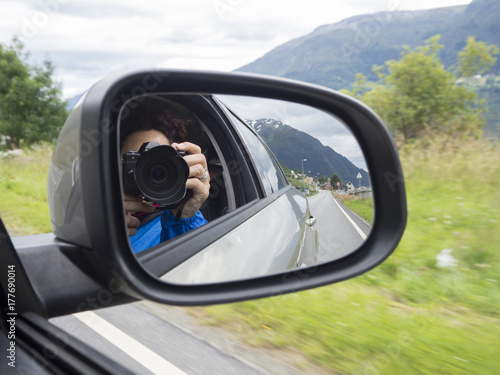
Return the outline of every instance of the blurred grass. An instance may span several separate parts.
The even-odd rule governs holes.
[[[497,248],[500,238],[500,152],[495,142],[437,138],[405,147],[400,150],[406,181],[409,214],[407,229],[395,253],[376,269],[349,281],[313,290],[266,299],[205,308],[207,324],[222,325],[240,334],[243,340],[253,345],[274,348],[294,348],[304,353],[314,362],[336,374],[498,374],[500,367],[500,253]],[[455,267],[441,268],[436,266],[436,256],[444,249],[449,249],[458,263]]]
[[[407,189],[409,215],[407,229],[395,253],[377,268],[352,280],[312,290],[271,298],[196,309],[204,316],[203,323],[220,326],[235,333],[248,344],[264,348],[297,350],[333,374],[497,374],[500,367],[499,344],[500,328],[500,253],[497,248],[500,238],[500,150],[494,142],[437,138],[400,149]],[[0,158],[0,216],[11,232],[17,235],[51,232],[46,195],[46,177],[51,153],[50,146],[40,145],[17,157]],[[436,256],[444,249],[452,249],[451,255],[459,261],[456,267],[442,268],[436,267]],[[307,367],[307,363],[300,362],[295,365]]]
[[[0,215],[10,235],[16,236],[52,232],[47,199],[47,175],[53,146],[49,144],[41,144],[24,150],[22,155],[13,155],[0,157]]]
[[[373,220],[374,210],[373,198],[362,198],[356,197],[352,195],[340,194],[333,194],[336,198],[341,200],[347,207],[358,215],[366,221],[371,224]]]

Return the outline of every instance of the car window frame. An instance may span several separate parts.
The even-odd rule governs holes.
[[[219,98],[215,97],[214,99],[225,112],[228,119],[232,123],[233,127],[242,141],[247,159],[248,158],[260,185],[260,189],[263,197],[269,196],[278,193],[290,184],[281,166],[265,141],[258,135],[254,129],[239,116],[227,106]],[[235,125],[234,121],[238,121],[239,124],[247,129],[263,147],[267,154],[274,168],[277,173],[277,177],[281,183],[279,188],[269,194],[266,191],[265,184],[259,171],[258,162],[256,162],[250,147],[246,136],[242,134],[237,125]]]
[[[218,148],[222,151],[221,158],[237,160],[239,172],[236,176],[230,176],[234,187],[241,194],[252,197],[238,206],[232,211],[223,215],[204,225],[136,254],[137,258],[147,265],[147,269],[156,276],[161,275],[203,250],[205,247],[231,231],[262,210],[281,196],[291,187],[274,155],[256,132],[235,114],[229,112],[230,110],[214,96],[207,94],[194,94],[200,98],[199,107],[195,108],[186,105],[208,129],[217,141]],[[283,184],[282,188],[271,194],[266,194],[261,178],[250,151],[246,142],[231,119],[230,115],[236,117],[244,126],[248,128],[265,149],[279,178]],[[217,126],[208,123],[207,118],[199,115],[201,110],[210,111],[209,115],[217,122]],[[209,234],[210,230],[214,225],[219,228],[216,238]],[[221,134],[213,134],[215,130]],[[173,95],[171,92],[166,95]]]

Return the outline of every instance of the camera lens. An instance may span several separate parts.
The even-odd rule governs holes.
[[[167,178],[167,173],[165,169],[165,166],[161,165],[157,166],[156,166],[151,169],[151,182],[155,184],[164,184]]]
[[[179,155],[175,149],[167,145],[160,145],[149,149],[142,154],[137,162],[135,177],[135,181],[142,194],[147,198],[153,202],[166,205],[176,203],[182,199],[186,193],[186,182],[189,176],[189,168],[186,161]]]

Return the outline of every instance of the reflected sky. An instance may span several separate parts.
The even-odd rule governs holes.
[[[296,129],[307,133],[313,137],[318,139],[323,145],[331,147],[335,151],[349,159],[353,164],[362,169],[367,170],[365,159],[357,141],[350,131],[342,122],[331,115],[314,108],[303,105],[278,100],[241,96],[217,95],[228,107],[245,120],[253,120],[265,118],[278,120]]]

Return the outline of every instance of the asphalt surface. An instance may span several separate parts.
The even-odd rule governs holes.
[[[371,228],[366,222],[350,210],[339,200],[333,197],[332,192],[320,190],[318,195],[313,196],[309,198],[310,212],[317,219],[316,227],[318,234],[319,249],[318,262],[322,263],[340,258],[354,251],[362,244],[369,233]]]
[[[65,316],[51,319],[50,322],[75,337],[137,374],[144,375],[158,374],[177,375],[239,374],[244,375],[263,375],[271,373],[235,353],[244,349],[235,347],[236,343],[227,338],[224,342],[214,336],[214,342],[210,342],[201,334],[190,329],[188,325],[180,323],[172,323],[166,320],[168,316],[175,318],[169,311],[172,307],[141,303],[130,304],[78,314],[78,318],[74,315]],[[128,337],[116,336],[116,332],[110,332],[105,330],[98,324],[101,318],[121,334],[125,334]],[[128,354],[119,348],[120,344],[126,344]],[[109,342],[117,338],[123,342]],[[132,339],[134,343],[123,340]]]

